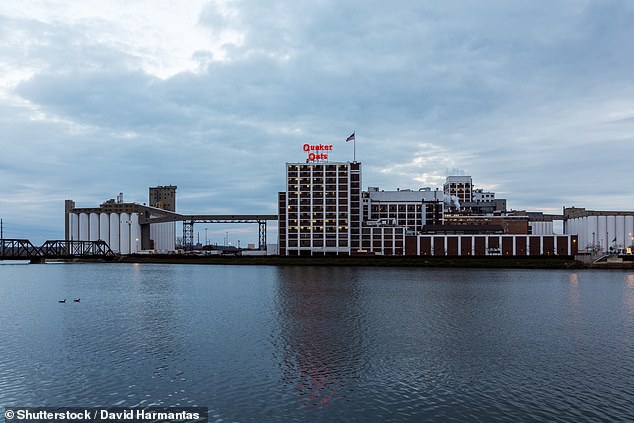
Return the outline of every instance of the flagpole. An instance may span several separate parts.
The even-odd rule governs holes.
[[[353,133],[355,136],[355,138],[353,140],[353,162],[357,163],[356,162],[356,129]]]

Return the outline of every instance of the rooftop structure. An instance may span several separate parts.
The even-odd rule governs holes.
[[[363,193],[363,220],[365,225],[370,226],[391,225],[402,226],[409,232],[420,232],[425,225],[437,225],[443,223],[444,203],[444,196],[443,192],[429,188],[422,188],[416,191],[409,189],[390,191],[381,190],[377,187],[369,187],[367,191]]]
[[[176,192],[177,186],[168,185],[170,186],[165,186],[149,187],[149,205],[153,207],[174,212],[176,211]]]
[[[453,200],[451,204],[457,208],[460,208],[460,204],[472,201],[472,189],[473,185],[471,176],[447,176],[445,184],[443,186],[443,192],[449,199]]]

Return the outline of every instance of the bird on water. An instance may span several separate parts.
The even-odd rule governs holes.
[[[72,300],[75,302],[80,302],[80,298],[78,298],[76,299]]]
[[[66,299],[62,299],[64,300],[58,300],[59,303],[65,303],[66,301]]]

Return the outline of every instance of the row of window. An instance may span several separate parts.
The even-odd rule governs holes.
[[[343,191],[347,192],[348,190],[347,185],[340,185],[337,189],[337,185],[326,185],[324,189],[324,185],[305,185],[307,184],[299,186],[295,185],[288,185],[288,192],[295,192],[310,193],[308,192],[317,193],[323,193],[324,191],[328,193],[335,193],[338,191]]]
[[[398,205],[392,204],[372,204],[369,209],[373,212],[387,212],[385,211],[394,212],[418,212],[422,211],[422,204],[408,204],[404,205],[402,204]]]
[[[289,164],[288,167],[289,170],[296,170],[298,169],[302,171],[308,171],[312,169],[314,170],[319,169],[325,169],[329,171],[337,170],[337,166],[340,169],[346,169],[349,167],[345,164],[322,164],[318,165],[302,164],[296,165],[298,164]]]
[[[305,184],[311,184],[309,183],[318,184],[324,184],[324,178],[326,183],[334,184],[338,182],[347,181],[349,175],[340,173],[337,179],[336,175],[326,175],[326,177],[313,175],[312,177],[294,177],[292,176],[287,178],[289,184],[298,184],[296,183]]]
[[[384,240],[383,243],[379,240],[375,240],[372,242],[363,240],[361,244],[362,248],[366,249],[375,248],[373,249],[390,248],[396,247],[401,249],[404,245],[403,242],[398,240],[394,243],[389,240]]]
[[[311,234],[316,235],[324,232],[327,233],[336,233],[337,231],[340,233],[347,233],[348,229],[348,226],[316,226],[312,227],[308,226],[304,227],[298,226],[290,226],[289,224],[287,233],[290,234],[304,233],[309,235]]]
[[[334,247],[348,247],[349,245],[348,240],[343,240],[325,240],[325,242],[322,240],[312,240],[312,244],[310,240],[302,240],[298,242],[298,240],[288,240],[288,248],[306,247],[311,248]]]
[[[318,208],[323,209],[324,206],[328,208],[333,208],[339,206],[340,209],[344,207],[347,208],[347,198],[341,198],[338,199],[334,198],[328,198],[326,199],[313,199],[312,204],[313,208]],[[294,199],[289,199],[288,204],[289,204],[288,208],[297,209],[298,205],[303,209],[301,210],[308,210],[311,206],[311,201],[303,199],[302,200]]]
[[[319,231],[325,227],[328,231],[338,227],[347,229],[347,220],[342,220],[337,221],[333,220],[329,221],[317,220],[309,221],[311,220],[301,220],[298,225],[298,220],[293,220],[289,221],[289,230],[292,228],[301,228],[302,231],[307,230]]]

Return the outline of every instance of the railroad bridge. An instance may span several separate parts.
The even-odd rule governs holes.
[[[32,262],[40,262],[47,259],[90,258],[98,258],[111,259],[116,256],[105,241],[101,240],[95,241],[78,241],[56,240],[48,240],[42,245],[38,247],[34,245],[27,239],[0,239],[0,260],[29,260]]]

